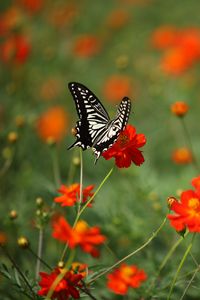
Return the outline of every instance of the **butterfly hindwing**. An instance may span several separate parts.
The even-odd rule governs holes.
[[[93,149],[97,160],[101,154],[105,151],[112,146],[117,139],[121,131],[123,131],[125,127],[128,122],[129,117],[131,108],[131,102],[129,98],[125,97],[124,97],[121,102],[118,108],[116,116],[113,120],[109,122],[107,127],[103,133],[93,145]]]
[[[79,146],[84,150],[91,147],[96,155],[96,161],[103,152],[113,145],[120,133],[125,127],[128,121],[129,116],[131,108],[131,101],[126,97],[123,98],[118,108],[116,117],[111,121],[107,112],[102,104],[98,99],[88,88],[83,85],[79,83],[71,82],[73,83],[69,83],[69,89],[74,99],[79,119],[76,124],[76,139],[75,143],[68,148],[69,149],[75,146]]]

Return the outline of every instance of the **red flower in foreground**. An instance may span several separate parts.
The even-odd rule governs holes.
[[[136,134],[136,128],[131,125],[127,125],[124,131],[121,132],[117,140],[113,145],[113,146],[103,153],[102,156],[107,160],[113,157],[115,158],[115,164],[120,168],[128,168],[131,164],[131,162],[138,166],[142,164],[144,162],[144,158],[141,151],[137,149],[145,145],[146,141],[146,138],[144,134]]]
[[[186,191],[182,192],[180,201],[174,200],[171,205],[171,210],[175,212],[175,215],[168,214],[168,218],[170,221],[171,226],[175,228],[178,231],[182,231],[186,229],[187,227],[190,232],[200,232],[200,193],[197,192],[192,190],[188,190]]]
[[[77,246],[80,246],[83,251],[89,253],[94,257],[98,257],[100,255],[99,250],[95,247],[101,244],[106,240],[105,236],[100,233],[100,231],[99,227],[95,226],[90,228],[86,222],[81,220],[77,222],[76,226],[73,229],[64,218],[65,217],[59,217],[56,222],[55,220],[53,223],[53,231],[52,236],[56,239],[60,240],[61,242],[68,243],[70,248],[73,248]]]
[[[62,196],[59,196],[54,199],[54,201],[61,204],[61,206],[73,206],[80,198],[80,184],[76,183],[66,187],[68,186],[63,185],[62,184],[58,191],[58,192],[62,194]],[[88,198],[92,197],[94,193],[91,192],[94,187],[94,185],[90,185],[83,189],[83,203],[85,203],[88,199]],[[91,206],[91,203],[88,205]]]
[[[193,181],[191,182],[195,189],[200,190],[200,176],[196,177],[191,180]]]
[[[135,288],[139,288],[142,282],[146,280],[147,276],[144,270],[140,270],[134,265],[129,266],[125,264],[122,264],[118,269],[114,270],[114,272],[108,275],[107,278],[108,278],[107,287],[115,293],[118,294],[125,295],[127,292],[129,287]]]
[[[80,280],[84,277],[80,274],[75,274],[71,271],[67,271],[63,278],[57,285],[54,290],[52,297],[52,299],[63,300],[68,300],[71,296],[75,299],[81,298],[78,289],[76,288],[81,286]],[[40,272],[41,280],[39,284],[41,288],[38,292],[38,295],[42,296],[46,296],[48,293],[53,283],[57,277],[57,276],[63,271],[58,268],[56,268],[49,274],[44,272]]]

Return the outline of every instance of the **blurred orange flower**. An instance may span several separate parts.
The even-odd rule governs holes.
[[[185,55],[191,59],[191,60],[195,60],[200,58],[200,29],[194,28],[189,28],[184,30],[183,29],[181,36],[180,35],[178,46],[184,49]]]
[[[5,233],[1,231],[0,232],[0,245],[4,245],[7,241],[7,237]]]
[[[193,159],[191,151],[187,148],[185,147],[181,147],[183,148],[179,148],[173,151],[172,156],[172,160],[177,164],[186,164],[191,163]]]
[[[166,51],[161,60],[161,67],[164,72],[168,74],[176,75],[180,75],[188,69],[188,68],[192,66],[193,62],[193,61],[190,57],[186,55],[185,49],[184,49],[180,47],[176,47]]]
[[[3,62],[8,63],[12,62],[13,63],[17,63],[21,64],[25,63],[30,53],[31,47],[30,43],[27,40],[24,36],[20,35],[15,35],[8,38],[7,38],[1,46],[1,58]]]
[[[122,27],[128,23],[130,17],[128,12],[124,10],[120,9],[119,9],[117,10],[112,11],[110,15],[108,16],[107,21],[108,27],[112,28],[113,29],[118,29]]]
[[[161,26],[153,32],[151,39],[151,42],[154,47],[158,49],[165,49],[175,45],[173,44],[176,44],[177,39],[179,35],[177,30],[175,27],[171,26]]]
[[[88,224],[85,221],[81,220],[77,222],[76,227],[72,228],[65,219],[64,217],[59,217],[58,219],[53,222],[53,229],[52,236],[62,242],[67,243],[71,249],[77,247],[75,246],[80,246],[83,251],[89,253],[94,257],[99,257],[100,253],[96,246],[101,245],[106,239],[104,235],[102,235],[98,226],[92,227],[90,228]]]
[[[43,5],[43,0],[16,0],[31,13],[36,13],[41,10],[41,9]]]
[[[57,106],[53,107],[52,107],[42,114],[38,119],[36,125],[37,132],[41,139],[46,142],[51,138],[55,141],[58,142],[66,135],[68,124],[68,118],[67,114],[63,108],[64,107]]]
[[[94,35],[90,34],[86,34],[79,37],[75,40],[75,43],[73,49],[73,53],[77,56],[85,58],[94,56],[95,55],[99,53],[101,49],[101,45],[102,46],[99,38],[98,38]]]
[[[69,186],[61,185],[61,186],[58,191],[58,192],[62,194],[62,195],[55,198],[54,201],[61,204],[61,206],[72,206],[77,202],[79,201],[80,197],[80,184],[76,183]],[[83,203],[85,203],[88,199],[92,197],[94,193],[93,194],[92,190],[94,187],[94,185],[90,185],[88,186],[82,190],[83,198]],[[88,205],[91,206],[91,203]]]
[[[65,4],[55,8],[54,6],[52,11],[48,17],[48,18],[52,24],[59,28],[63,28],[63,26],[71,24],[73,20],[77,15],[78,13],[78,9],[75,3],[68,3],[70,4]]]
[[[189,108],[188,104],[182,101],[178,101],[174,103],[171,106],[171,112],[175,115],[181,117],[182,117],[188,112]]]
[[[121,264],[119,268],[114,270],[114,271],[107,276],[108,280],[107,285],[107,287],[115,293],[118,294],[122,295],[126,295],[129,287],[134,288],[139,288],[143,281],[147,280],[147,276],[144,270],[139,270],[137,266],[133,265]]]
[[[124,96],[128,96],[130,97],[132,93],[132,87],[131,78],[127,76],[121,75],[114,75],[107,79],[107,80],[105,83],[103,92],[106,98],[107,99],[112,102],[117,102],[121,100]]]
[[[9,7],[8,10],[7,10],[0,15],[0,36],[3,36],[7,34],[16,27],[20,24],[23,18],[22,12],[20,11],[18,7],[13,5],[14,6]]]

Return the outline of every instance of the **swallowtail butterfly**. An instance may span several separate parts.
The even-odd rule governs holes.
[[[96,158],[95,163],[96,163],[101,154],[113,145],[120,133],[125,127],[128,121],[129,116],[131,108],[131,102],[128,97],[124,97],[118,107],[117,112],[115,118],[111,120],[106,110],[102,104],[92,92],[88,88],[81,84],[75,82],[71,82],[68,86],[71,93],[75,102],[78,115],[79,119],[76,124],[76,141],[67,149],[70,149],[75,146],[79,146],[84,150],[91,147],[95,154]]]

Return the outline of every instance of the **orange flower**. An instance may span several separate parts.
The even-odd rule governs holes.
[[[144,270],[139,270],[136,265],[131,265],[129,266],[125,264],[121,264],[121,266],[113,272],[108,275],[107,278],[108,278],[107,287],[115,293],[118,294],[122,295],[126,295],[129,287],[135,288],[139,288],[142,282],[146,280],[147,276]]]
[[[128,21],[130,16],[129,16],[128,12],[121,9],[119,9],[111,12],[111,13],[108,17],[107,21],[108,27],[112,28],[113,29],[118,29],[122,27],[127,24]]]
[[[75,227],[73,229],[64,218],[65,217],[61,217],[54,221],[53,224],[53,231],[52,236],[56,239],[60,240],[61,242],[68,243],[69,247],[72,248],[77,247],[75,246],[80,246],[83,251],[89,253],[94,257],[98,257],[100,254],[99,250],[95,247],[105,242],[105,236],[100,233],[100,229],[97,226],[89,228],[88,224],[84,221],[78,221]]]
[[[64,185],[61,185],[61,186],[58,191],[58,192],[62,194],[62,196],[59,196],[54,199],[54,201],[61,204],[61,206],[72,206],[77,202],[79,201],[80,197],[80,184],[74,183],[76,184],[73,184],[68,187]],[[84,203],[90,198],[93,196],[93,193],[91,192],[94,187],[94,185],[90,185],[83,189],[83,203]],[[88,205],[91,206],[91,203]]]
[[[23,18],[22,13],[19,9],[19,8],[13,5],[0,15],[0,36],[4,36],[10,32],[10,31],[14,29],[18,26],[19,26]]]
[[[38,135],[40,136],[42,140],[46,142],[51,138],[58,142],[66,135],[68,122],[68,117],[65,111],[62,107],[56,106],[49,109],[38,118],[36,126]]]
[[[19,2],[31,13],[36,13],[41,10],[41,9],[43,5],[43,0],[18,0],[18,2]]]
[[[184,30],[183,30],[179,40],[178,46],[184,49],[184,50],[186,57],[189,57],[192,61],[196,60],[200,58],[200,30],[195,28],[189,28]]]
[[[155,30],[152,35],[151,40],[153,46],[158,49],[165,49],[175,45],[173,44],[176,44],[177,39],[179,35],[177,29],[172,26],[162,26]]]
[[[181,101],[178,101],[174,103],[171,106],[171,112],[177,116],[182,117],[188,112],[189,108],[189,107],[185,102]]]
[[[25,63],[30,53],[31,47],[29,43],[25,37],[20,35],[10,36],[2,45],[1,48],[1,58],[3,62],[7,63],[12,62],[12,63],[21,64]]]
[[[5,233],[1,231],[0,232],[0,245],[4,245],[7,241],[7,237]]]
[[[73,20],[74,20],[78,13],[78,9],[76,4],[74,3],[67,3],[69,4],[64,3],[64,5],[61,5],[55,8],[54,6],[53,9],[48,18],[49,18],[50,22],[55,26],[62,29],[63,27],[67,25],[71,25]]]
[[[161,61],[161,67],[165,73],[175,75],[180,75],[190,67],[193,63],[193,59],[190,58],[192,57],[187,56],[185,51],[183,48],[179,47],[175,48],[173,48],[167,51],[164,55]]]
[[[192,182],[192,184],[195,188],[196,189],[200,191],[200,176],[193,178],[191,184]]]
[[[170,214],[167,216],[170,221],[171,226],[175,228],[178,231],[182,231],[186,229],[186,226],[190,232],[200,232],[200,194],[197,193],[192,190],[187,190],[182,193],[181,196],[180,202],[178,201],[174,201],[171,206],[171,210],[175,211],[175,215],[170,215]]]
[[[114,75],[107,79],[107,80],[104,86],[104,90],[103,92],[105,96],[109,101],[113,102],[117,102],[123,98],[125,96],[130,96],[132,92],[132,85],[130,77],[126,76],[118,75]]]
[[[95,36],[90,34],[86,34],[77,38],[74,45],[73,52],[75,55],[84,58],[91,57],[98,54],[99,53],[101,49],[101,45],[100,40]]]
[[[192,162],[193,158],[192,159],[192,154],[190,150],[184,147],[180,148],[179,148],[173,151],[172,155],[172,159],[175,163],[180,164],[187,164]]]

